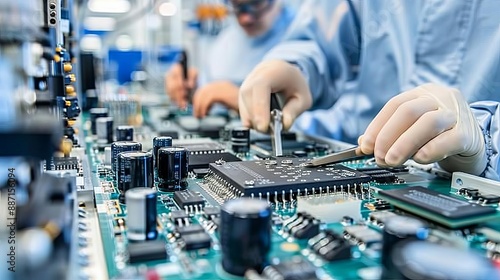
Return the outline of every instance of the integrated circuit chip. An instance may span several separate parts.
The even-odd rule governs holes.
[[[205,178],[203,187],[208,188],[224,200],[232,199],[238,197],[245,196],[258,198],[263,197],[273,198],[279,196],[279,199],[295,199],[296,195],[309,195],[315,193],[326,193],[343,191],[346,192],[361,192],[361,188],[359,184],[370,181],[370,176],[349,168],[342,165],[333,165],[315,168],[308,168],[301,165],[308,160],[303,158],[281,158],[274,160],[245,161],[241,162],[217,162],[210,165],[210,173]]]
[[[167,256],[167,250],[166,252],[165,242],[158,240],[153,241],[149,241],[137,243],[129,243],[128,247],[129,259],[129,263],[136,263],[155,260],[166,260]]]
[[[201,195],[190,190],[185,190],[181,191],[175,191],[174,194],[174,201],[180,206],[178,207],[185,208],[191,206],[198,206],[201,208],[200,209],[204,206],[205,202],[202,196]]]

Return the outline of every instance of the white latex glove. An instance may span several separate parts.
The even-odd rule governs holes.
[[[423,164],[439,162],[440,166],[449,172],[460,171],[478,175],[485,170],[487,162],[483,133],[466,101],[458,90],[432,84],[426,84],[394,97],[385,105],[368,127],[364,134],[358,140],[362,154],[374,154],[377,164],[384,166],[397,166],[402,164],[409,158]]]
[[[295,118],[312,106],[312,97],[305,79],[298,68],[284,61],[276,60],[260,63],[247,77],[240,88],[239,95],[239,110],[242,122],[244,126],[251,127],[262,132],[267,132],[269,127],[270,117],[270,94],[279,92],[284,102],[282,110],[283,116],[283,125],[284,129],[289,129]]]

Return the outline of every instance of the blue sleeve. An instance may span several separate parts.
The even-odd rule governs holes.
[[[283,41],[275,47],[266,55],[265,60],[277,59],[284,60],[296,65],[300,68],[308,82],[313,98],[313,105],[311,109],[325,109],[331,107],[338,97],[338,92],[335,88],[342,88],[344,83],[352,78],[351,69],[353,57],[359,57],[359,43],[351,14],[347,2],[339,0],[333,1],[309,0],[303,4]]]
[[[482,129],[485,139],[486,150],[488,158],[488,163],[486,169],[482,175],[487,178],[495,180],[500,180],[499,172],[500,166],[500,157],[499,153],[500,139],[500,103],[492,101],[479,101],[471,104],[471,108]]]

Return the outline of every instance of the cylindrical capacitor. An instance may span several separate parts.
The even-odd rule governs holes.
[[[127,208],[127,215],[126,219],[127,231],[127,238],[131,241],[140,241],[156,239],[157,235],[156,223],[157,211],[156,205],[157,201],[157,193],[154,189],[148,188],[134,188],[129,190],[125,193]]]
[[[173,191],[185,189],[187,186],[188,166],[189,162],[188,152],[185,148],[179,147],[167,147],[165,148],[160,148],[158,151],[158,189],[162,191]]]
[[[500,279],[500,273],[489,260],[484,257],[469,250],[423,241],[414,241],[402,242],[395,247],[390,257],[394,267],[392,275],[382,275],[382,279],[410,279],[414,280],[419,279],[437,280],[452,279]]]
[[[113,142],[111,145],[111,160],[112,170],[115,174],[115,177],[117,173],[116,171],[118,154],[122,152],[131,151],[138,151],[142,150],[142,144],[138,142],[128,141],[116,141],[118,142]]]
[[[133,126],[123,125],[121,125],[116,128],[116,141],[133,141],[133,138],[134,130]]]
[[[236,153],[248,153],[250,148],[250,132],[249,128],[241,127],[239,128],[234,128],[231,132],[231,144],[232,150]]]
[[[221,209],[220,240],[222,251],[222,267],[229,273],[242,277],[247,269],[254,269],[261,272],[268,262],[268,255],[271,245],[271,209],[266,201],[248,198],[240,198],[226,202]]]
[[[158,150],[161,148],[167,147],[171,147],[172,145],[172,137],[168,136],[158,136],[153,138],[153,160],[155,181],[157,180],[158,172],[158,168],[157,158]]]
[[[150,152],[135,151],[129,151],[118,154],[117,167],[117,185],[119,190],[123,193],[130,189],[135,188],[144,187],[149,188],[153,187],[152,177],[153,178],[152,156]]]
[[[428,228],[426,224],[422,221],[411,217],[403,216],[396,216],[388,219],[385,223],[383,235],[383,242],[381,260],[383,266],[386,267],[390,266],[390,257],[392,253],[393,248],[400,242],[406,240],[422,240],[427,238],[428,234]]]
[[[111,117],[96,118],[96,122],[97,142],[99,144],[109,144],[113,142],[113,118]]]
[[[99,118],[104,117],[108,117],[108,109],[106,108],[91,108],[90,111],[91,130],[91,131],[94,136],[96,133],[96,119]]]

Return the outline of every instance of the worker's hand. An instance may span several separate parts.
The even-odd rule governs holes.
[[[232,83],[227,81],[217,81],[206,85],[198,89],[194,95],[193,100],[193,113],[195,117],[201,118],[206,116],[214,103],[220,103],[224,105],[230,109],[238,110],[238,87]]]
[[[270,94],[276,93],[280,94],[284,103],[282,110],[283,116],[283,123],[284,129],[289,129],[295,118],[312,106],[312,97],[305,79],[302,75],[298,68],[284,61],[275,60],[261,63],[251,72],[242,85],[239,92],[239,110],[242,122],[244,126],[251,127],[259,131],[264,132],[268,131],[270,119]]]
[[[360,150],[365,154],[374,154],[377,164],[384,166],[397,166],[402,164],[411,156],[416,162],[425,164],[437,162],[446,170],[451,172],[460,171],[478,175],[484,171],[487,161],[484,139],[481,129],[467,103],[464,98],[458,90],[432,84],[426,84],[396,96],[389,101],[370,124],[364,134],[359,139]]]
[[[188,92],[196,87],[196,84],[198,73],[197,69],[191,67],[188,71],[188,76],[186,81],[183,76],[182,66],[178,62],[171,67],[171,69],[165,74],[165,85],[166,91],[171,100],[181,108],[185,109],[188,103]]]

